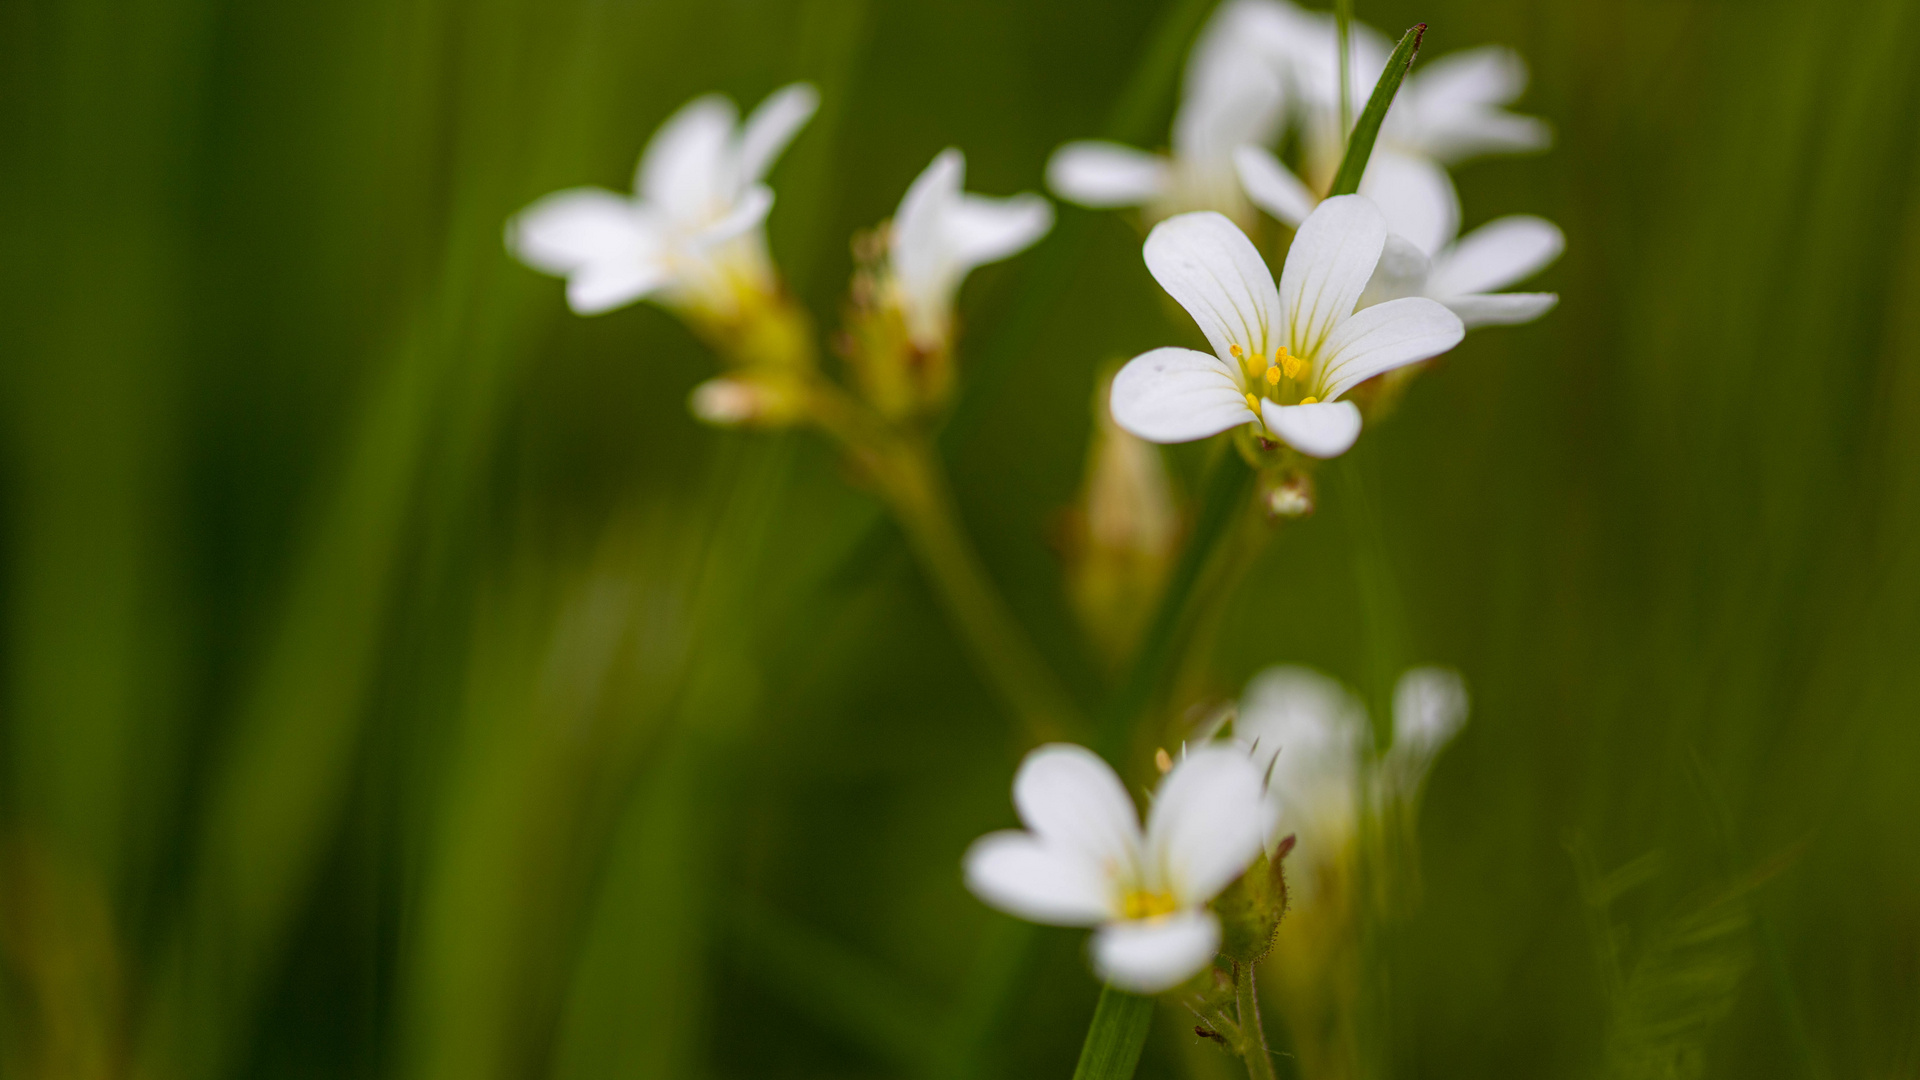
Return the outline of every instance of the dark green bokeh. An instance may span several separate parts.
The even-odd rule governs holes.
[[[823,326],[835,317],[851,231],[877,223],[939,148],[964,147],[975,191],[1033,189],[1055,144],[1099,133],[1177,8],[1001,0],[721,2],[21,0],[0,10],[0,416],[4,416],[4,1019],[5,1075],[534,1076],[1068,1075],[1097,994],[1073,932],[1022,933],[961,890],[957,860],[971,838],[1012,821],[1006,785],[1023,748],[892,531],[812,439],[715,434],[686,417],[684,398],[711,365],[688,333],[653,307],[575,319],[555,283],[511,263],[498,240],[505,216],[546,191],[586,182],[622,187],[652,127],[691,95],[717,88],[748,104],[793,77],[817,81],[826,105],[775,173],[774,250]],[[1427,21],[1426,56],[1491,41],[1518,47],[1535,71],[1523,108],[1555,123],[1553,151],[1459,170],[1468,223],[1533,211],[1564,226],[1569,251],[1542,279],[1563,304],[1535,326],[1477,331],[1325,477],[1321,513],[1282,535],[1235,600],[1214,667],[1222,694],[1279,660],[1323,666],[1381,703],[1402,666],[1443,661],[1470,680],[1475,715],[1434,774],[1422,818],[1424,904],[1383,939],[1377,1056],[1402,1077],[1649,1075],[1628,1053],[1573,851],[1603,874],[1658,852],[1644,881],[1598,918],[1626,931],[1617,961],[1651,979],[1674,928],[1750,877],[1730,946],[1685,972],[1739,975],[1682,1074],[1736,1077],[1914,1076],[1920,1069],[1920,616],[1920,10],[1909,2],[1389,2],[1357,11],[1383,30]],[[1096,368],[1193,333],[1159,298],[1122,219],[1065,207],[1054,238],[967,286],[962,357],[978,377],[947,448],[968,527],[1041,649],[1090,705],[1102,684],[1072,625],[1049,536],[1079,477]],[[1188,1068],[1172,1012],[1147,1048],[1143,1076]]]

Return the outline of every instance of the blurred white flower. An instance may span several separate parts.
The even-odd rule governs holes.
[[[1091,208],[1148,207],[1150,221],[1184,211],[1211,209],[1250,226],[1250,210],[1235,174],[1233,151],[1243,144],[1265,145],[1277,137],[1285,116],[1283,82],[1263,56],[1246,48],[1241,4],[1226,4],[1215,14],[1190,53],[1181,101],[1173,122],[1170,157],[1107,141],[1075,141],[1057,148],[1047,167],[1048,186],[1060,198]]]
[[[1488,46],[1454,53],[1415,68],[1403,82],[1384,121],[1359,190],[1382,206],[1392,230],[1433,256],[1457,233],[1461,207],[1446,167],[1483,154],[1537,150],[1551,143],[1552,131],[1544,121],[1504,110],[1525,90],[1528,70],[1517,53],[1504,47]],[[1286,82],[1301,122],[1305,180],[1293,175],[1255,139],[1236,153],[1236,168],[1251,201],[1282,221],[1297,227],[1330,184],[1345,151],[1346,133],[1341,126],[1338,34],[1331,15],[1305,12],[1284,0],[1235,0],[1245,49],[1261,56]],[[1392,51],[1392,43],[1367,26],[1354,23],[1350,34],[1349,101],[1356,115],[1364,107]]]
[[[1052,227],[1053,207],[1038,194],[1026,193],[1002,199],[969,194],[963,191],[965,164],[961,150],[950,148],[941,152],[909,187],[892,221],[888,250],[890,273],[887,286],[892,302],[898,306],[914,345],[924,351],[938,350],[949,342],[955,298],[966,275],[974,268],[1009,257],[1031,246]]]
[[[1081,747],[1055,743],[1030,752],[1014,780],[1013,800],[1027,831],[1003,831],[983,837],[970,848],[964,862],[968,887],[985,902],[1018,917],[1053,925],[1098,926],[1090,947],[1099,976],[1125,990],[1146,994],[1172,989],[1205,968],[1220,947],[1220,921],[1206,905],[1245,871],[1261,850],[1264,812],[1261,775],[1241,749],[1219,744],[1194,750],[1182,758],[1160,784],[1143,833],[1133,802],[1116,774],[1100,757]]]
[[[1361,412],[1339,396],[1372,376],[1437,355],[1455,346],[1465,333],[1459,318],[1438,303],[1421,297],[1404,297],[1354,311],[1388,240],[1387,226],[1377,207],[1360,195],[1327,199],[1303,222],[1288,254],[1278,289],[1253,244],[1228,219],[1208,211],[1181,215],[1157,225],[1145,243],[1145,261],[1157,281],[1193,316],[1215,351],[1212,355],[1185,348],[1160,348],[1134,358],[1116,377],[1110,402],[1118,424],[1152,442],[1180,442],[1203,438],[1245,423],[1263,422],[1268,431],[1303,454],[1326,459],[1346,452],[1360,433]]]
[[[732,102],[717,94],[692,100],[658,129],[640,160],[632,197],[592,187],[566,189],[540,199],[508,222],[505,240],[510,251],[529,266],[567,279],[568,304],[579,315],[599,314],[649,296],[672,308],[724,320],[778,288],[762,229],[774,196],[762,180],[778,156],[818,108],[813,87],[796,82],[773,93],[740,125]]]
[[[1451,237],[1433,258],[1400,236],[1390,236],[1374,275],[1360,301],[1361,308],[1407,296],[1425,296],[1448,306],[1468,328],[1490,325],[1511,325],[1533,321],[1554,307],[1559,297],[1551,293],[1506,293],[1493,291],[1527,278],[1553,262],[1564,249],[1564,235],[1548,220],[1530,215],[1513,215],[1494,220],[1455,242]]]
[[[1321,872],[1343,860],[1355,839],[1361,814],[1388,804],[1413,805],[1435,758],[1466,721],[1468,701],[1463,679],[1453,670],[1431,666],[1409,669],[1395,686],[1393,743],[1384,755],[1375,755],[1366,710],[1341,683],[1305,667],[1283,666],[1265,670],[1250,682],[1240,702],[1234,725],[1234,740],[1249,751],[1268,779],[1268,849],[1288,834],[1297,837],[1288,877],[1303,903],[1313,900]]]

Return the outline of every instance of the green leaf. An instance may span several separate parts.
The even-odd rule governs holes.
[[[1427,26],[1421,23],[1408,30],[1392,53],[1366,106],[1350,135],[1345,156],[1327,197],[1356,193],[1388,109],[1414,59]]]
[[[1135,1070],[1151,1025],[1154,1002],[1152,998],[1130,994],[1108,985],[1103,988],[1072,1080],[1130,1080]]]

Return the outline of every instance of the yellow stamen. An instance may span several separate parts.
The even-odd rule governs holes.
[[[1246,400],[1249,410],[1258,413],[1260,409],[1259,399],[1254,396],[1251,392],[1246,395]]]
[[[1178,905],[1171,894],[1163,892],[1150,892],[1138,889],[1127,892],[1122,899],[1122,909],[1124,917],[1131,920],[1155,918],[1171,914],[1178,910]]]
[[[1317,403],[1317,398],[1309,396],[1310,397],[1303,398],[1299,404],[1306,405]]]
[[[1237,359],[1241,359],[1244,355],[1241,347],[1237,344],[1230,344],[1230,355]]]
[[[1171,757],[1164,748],[1157,748],[1155,754],[1155,765],[1158,771],[1163,775],[1170,772],[1174,764]]]
[[[1280,368],[1269,366],[1265,373],[1265,379],[1268,384],[1273,385],[1277,385],[1281,380],[1282,374]]]
[[[1285,346],[1278,349],[1277,362],[1286,376],[1291,379],[1300,379],[1306,372],[1309,366],[1304,360],[1288,355]]]

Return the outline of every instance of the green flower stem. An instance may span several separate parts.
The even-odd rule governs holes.
[[[1175,669],[1183,626],[1192,625],[1186,614],[1193,609],[1197,583],[1212,564],[1221,540],[1230,534],[1236,515],[1250,499],[1254,473],[1234,457],[1223,444],[1203,483],[1203,492],[1195,527],[1168,582],[1127,679],[1099,719],[1095,748],[1108,756],[1118,755],[1138,726],[1137,720],[1150,708],[1171,671]]]
[[[1328,192],[1329,197],[1352,194],[1357,191],[1387,111],[1413,61],[1427,26],[1421,23],[1408,30],[1393,52],[1363,112],[1351,132],[1343,161]],[[1343,70],[1347,60],[1343,42],[1341,59]],[[1343,78],[1343,99],[1347,89]]]
[[[1276,1080],[1276,1073],[1259,1012],[1258,995],[1254,974],[1255,964],[1235,964],[1236,1003],[1239,1019],[1239,1050],[1251,1080]]]
[[[1154,1006],[1154,999],[1127,993],[1107,984],[1102,990],[1072,1080],[1127,1080],[1133,1075],[1150,1029]]]
[[[1339,95],[1339,109],[1340,129],[1343,135],[1350,132],[1352,127],[1351,60],[1351,27],[1353,19],[1353,0],[1336,0],[1335,8],[1337,32]]]
[[[1017,714],[1029,739],[1037,742],[1057,739],[1084,727],[1077,709],[1058,683],[997,590],[966,537],[946,479],[930,441],[885,423],[824,378],[815,378],[810,389],[811,415],[847,450],[900,524],[914,553],[989,681]]]

